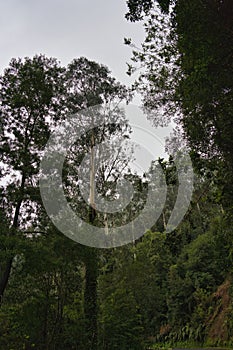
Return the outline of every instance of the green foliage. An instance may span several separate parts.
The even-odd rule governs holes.
[[[163,14],[155,2],[149,4],[146,10],[147,17],[144,22],[146,37],[140,48],[133,51],[133,61],[143,67],[141,74],[134,87],[142,94],[144,106],[148,109],[150,117],[155,124],[165,124],[175,117],[176,122],[182,130],[188,145],[192,152],[192,158],[198,170],[203,170],[203,164],[212,171],[217,168],[220,170],[218,176],[213,177],[220,189],[219,198],[226,208],[232,207],[231,201],[233,190],[231,176],[233,167],[232,148],[232,89],[232,51],[233,5],[232,1],[197,1],[175,0],[168,14]],[[142,13],[143,9],[143,1],[138,1],[129,6],[129,12],[136,20],[140,19],[136,12]],[[136,67],[130,67],[132,72]]]
[[[177,122],[183,127],[195,166],[200,175],[196,181],[192,203],[182,223],[171,233],[165,234],[166,226],[176,200],[178,183],[175,165],[172,156],[168,161],[158,160],[164,171],[168,188],[167,200],[161,216],[156,224],[141,239],[125,247],[100,251],[82,247],[64,237],[51,226],[41,204],[38,188],[39,163],[43,149],[53,126],[71,112],[100,103],[131,98],[129,92],[111,76],[107,68],[85,58],[75,59],[65,68],[60,66],[56,59],[49,59],[41,55],[30,59],[13,59],[1,78],[1,159],[8,167],[0,169],[1,176],[12,174],[8,184],[1,189],[2,201],[0,211],[0,278],[1,284],[0,333],[0,348],[8,350],[19,349],[77,350],[96,349],[143,349],[148,343],[157,348],[164,344],[172,347],[176,344],[188,345],[193,344],[232,342],[232,290],[225,291],[224,325],[228,333],[222,338],[211,339],[211,326],[221,311],[223,297],[219,291],[226,281],[232,281],[232,176],[232,134],[231,121],[232,89],[231,36],[231,3],[225,2],[174,1],[174,7],[169,9],[169,1],[160,1],[162,12],[150,1],[130,1],[128,18],[134,21],[146,16],[146,39],[141,52],[134,51],[134,62],[143,63],[145,70],[135,86],[144,93],[144,105],[150,110],[164,106],[164,119],[153,121],[165,125],[173,113],[178,111]],[[73,153],[67,157],[64,172],[65,190],[71,204],[77,194],[74,184],[77,180],[76,173],[84,152],[92,145],[93,137],[99,141],[121,134],[127,137],[130,129],[113,125],[107,130],[96,129],[73,147]],[[136,194],[129,215],[136,215],[138,207],[142,208],[147,186],[133,174],[127,174],[136,189],[141,188],[140,196]],[[97,176],[97,190],[110,191],[109,199],[114,198],[114,187],[120,173],[112,173],[113,180],[106,179],[103,172]],[[84,216],[89,214],[80,202],[72,206]],[[99,225],[103,225],[103,217],[96,215],[95,220]],[[113,225],[119,222],[119,216],[112,218]],[[129,159],[123,158],[122,169]],[[126,44],[131,45],[131,41],[127,39]]]
[[[24,247],[20,247],[25,250],[20,263],[16,258],[2,310],[1,311],[6,313],[4,321],[1,325],[1,333],[5,331],[6,337],[1,337],[0,346],[9,349],[4,345],[6,341],[11,350],[11,342],[17,341],[18,347],[23,349],[23,346],[32,346],[32,343],[38,349],[50,348],[56,346],[57,349],[76,349],[76,347],[82,348],[84,328],[84,319],[82,299],[82,294],[84,275],[83,267],[80,256],[78,253],[77,245],[70,241],[66,238],[51,231],[47,237],[41,237],[31,240],[25,240]],[[28,337],[25,341],[25,333]],[[73,312],[71,309],[72,304]]]
[[[120,348],[125,350],[132,349],[143,349],[142,344],[143,325],[141,321],[141,317],[139,312],[139,308],[136,303],[135,299],[131,290],[127,288],[127,286],[123,280],[122,283],[101,303],[100,320],[101,334],[99,347],[104,350],[107,349],[118,349]]]
[[[126,18],[129,20],[133,22],[141,20],[146,14],[147,16],[149,12],[153,6],[153,0],[128,0],[127,3],[128,8],[129,12],[126,14]],[[157,1],[161,8],[161,10],[167,13],[169,10],[170,0],[157,0]]]

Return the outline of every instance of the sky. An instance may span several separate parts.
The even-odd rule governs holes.
[[[0,42],[0,74],[7,67],[11,58],[28,56],[31,57],[36,54],[44,54],[49,57],[56,57],[63,65],[67,65],[72,59],[83,56],[108,66],[114,76],[123,83],[128,85],[132,80],[126,74],[127,67],[126,62],[130,62],[131,52],[131,48],[124,44],[124,37],[131,37],[139,47],[144,37],[144,31],[141,23],[131,23],[125,20],[124,16],[127,11],[126,0],[42,0],[38,1],[32,0],[0,0],[0,31],[1,35]]]
[[[127,62],[130,63],[130,59],[132,55],[132,49],[124,44],[124,38],[132,38],[133,43],[139,47],[144,38],[144,31],[142,23],[133,23],[126,21],[125,16],[127,9],[126,0],[42,0],[38,1],[32,0],[0,0],[0,31],[1,35],[0,40],[0,73],[1,75],[12,58],[23,57],[27,56],[31,57],[37,54],[44,54],[48,57],[55,57],[60,61],[62,65],[66,65],[74,59],[83,56],[102,64],[108,66],[113,76],[126,85],[130,85],[137,76],[130,77],[126,74],[127,68]],[[163,147],[156,141],[157,145],[153,146],[153,155],[156,149],[156,157],[160,156],[164,156]],[[169,135],[171,129],[165,128],[155,131],[161,140],[165,135]],[[140,97],[138,96],[133,100],[134,104],[140,104]],[[144,141],[149,140],[148,136],[150,132],[149,131],[144,134]],[[144,124],[146,130],[151,128],[146,126],[146,122],[140,119],[140,123]]]

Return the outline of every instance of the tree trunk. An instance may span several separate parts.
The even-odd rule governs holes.
[[[4,292],[8,283],[9,278],[11,270],[13,259],[14,258],[10,258],[6,263],[6,265],[4,267],[4,271],[1,277],[0,284],[0,306],[1,306],[3,298]]]
[[[88,343],[88,350],[97,350],[98,337],[97,314],[98,314],[97,305],[97,288],[98,266],[98,255],[96,249],[92,248],[87,248],[87,255],[85,264],[86,266],[85,284],[84,299],[85,327],[86,325],[86,336]]]
[[[86,335],[88,343],[88,350],[97,350],[98,342],[98,333],[97,316],[98,312],[97,307],[97,288],[98,266],[98,254],[96,248],[87,247],[85,259],[85,264],[86,270],[85,279],[84,302],[85,325],[86,327]],[[95,219],[96,215],[95,204],[95,168],[94,164],[95,160],[95,155],[94,150],[95,142],[94,131],[92,131],[91,141],[90,156],[91,156],[90,163],[90,184],[89,203],[90,207],[89,212],[89,223],[94,224]]]
[[[13,261],[13,257],[12,257],[7,260],[7,262],[0,269],[1,273],[0,286],[0,306],[1,306],[3,299],[4,293],[8,283],[11,271]],[[19,217],[21,205],[23,200],[23,196],[26,178],[26,176],[23,172],[20,189],[20,197],[16,205],[15,212],[13,220],[12,229],[10,233],[9,232],[10,235],[14,234],[15,229],[17,229],[19,222]],[[1,271],[4,270],[3,272]]]

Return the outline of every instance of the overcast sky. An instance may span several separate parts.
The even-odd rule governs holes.
[[[113,76],[126,85],[130,85],[133,81],[135,77],[130,77],[126,74],[127,68],[126,62],[130,62],[130,58],[132,53],[132,49],[124,44],[124,37],[131,38],[138,47],[144,38],[144,30],[141,23],[133,23],[125,21],[125,14],[127,11],[126,0],[7,0],[0,0],[0,31],[1,35],[0,44],[0,74],[7,67],[11,58],[23,57],[27,56],[31,57],[36,54],[44,54],[49,57],[56,57],[63,65],[67,65],[72,59],[84,56],[90,59],[106,65],[112,72]],[[156,134],[163,140],[164,135],[169,135],[170,130],[163,129],[157,130]],[[153,149],[157,149],[157,156],[164,156],[163,151],[163,146],[157,144]],[[140,104],[139,96],[134,99],[134,104]],[[144,141],[148,137],[144,136]]]
[[[123,44],[124,37],[132,37],[139,46],[143,39],[144,35],[142,24],[127,22],[124,17],[127,11],[126,0],[42,0],[38,1],[32,0],[0,0],[0,31],[1,35],[0,46],[0,69],[1,73],[8,64],[12,57],[20,57],[31,56],[42,53],[49,57],[52,56],[58,58],[64,66],[69,63],[73,58],[77,58],[83,56],[108,66],[115,77],[125,84],[129,84],[132,80],[126,74],[127,67],[125,63],[130,61],[131,53],[131,49]]]

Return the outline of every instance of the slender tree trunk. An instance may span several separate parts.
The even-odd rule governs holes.
[[[98,332],[97,317],[98,313],[97,304],[97,289],[98,267],[98,254],[96,248],[87,247],[85,263],[86,270],[85,279],[84,302],[85,323],[86,327],[86,335],[88,342],[88,350],[97,350],[98,342]],[[90,207],[89,212],[89,221],[92,225],[94,223],[96,215],[95,204],[95,168],[94,163],[95,159],[94,148],[95,140],[93,131],[91,138],[91,145],[90,154],[91,158],[90,165],[90,188],[89,203]]]
[[[10,274],[13,260],[13,258],[10,258],[6,263],[6,265],[4,267],[4,272],[2,274],[0,282],[0,306],[1,306],[3,298],[3,297],[6,287],[7,286]]]
[[[0,306],[1,306],[3,299],[4,293],[8,283],[11,271],[13,261],[13,257],[10,257],[3,266],[1,266],[0,270],[1,274],[0,281]],[[16,205],[15,212],[13,220],[13,222],[11,230],[10,235],[13,235],[15,230],[18,227],[20,210],[23,199],[23,196],[26,178],[25,174],[23,173],[21,182],[20,191],[20,197]]]
[[[97,316],[98,312],[97,307],[97,288],[98,266],[98,255],[96,249],[92,248],[88,248],[86,262],[85,261],[86,269],[84,299],[84,311],[85,315],[86,335],[88,342],[88,350],[96,350],[98,342],[98,333]]]
[[[166,231],[167,226],[165,216],[164,210],[162,213],[163,221],[164,231]]]
[[[44,311],[43,327],[42,330],[42,342],[44,349],[48,350],[48,323],[49,305],[49,287],[50,289],[49,282],[49,277],[47,281],[46,279],[46,285],[47,283],[46,289]]]
[[[91,209],[95,209],[95,154],[94,149],[95,143],[94,132],[92,132],[91,140],[90,157],[90,189],[89,198],[90,206],[93,208]],[[89,211],[93,213],[91,214],[95,214],[92,210]],[[92,221],[91,223],[93,223]]]

